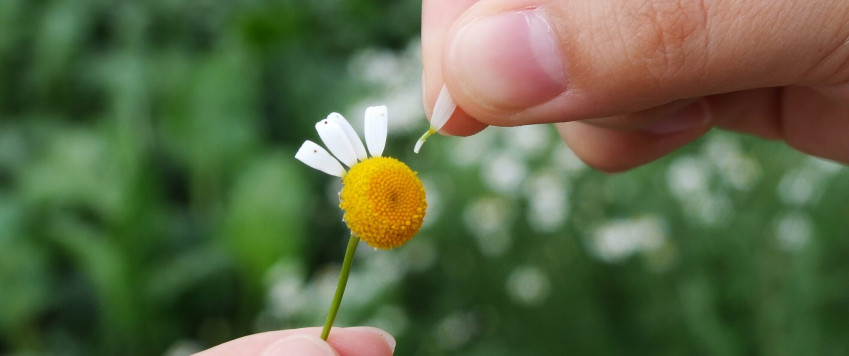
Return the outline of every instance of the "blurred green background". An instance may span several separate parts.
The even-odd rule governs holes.
[[[319,140],[312,125],[332,111],[342,112],[360,129],[365,106],[388,104],[391,124],[387,153],[405,161],[424,178],[430,205],[424,229],[407,246],[389,251],[359,250],[337,325],[373,325],[396,335],[399,355],[528,355],[551,354],[606,355],[849,355],[849,170],[837,164],[800,155],[781,144],[715,131],[670,157],[623,175],[607,176],[585,167],[558,139],[551,127],[491,128],[471,138],[433,138],[418,156],[411,153],[415,138],[427,128],[420,102],[419,1],[317,1],[273,0],[211,1],[0,0],[0,355],[185,355],[249,333],[322,324],[334,289],[347,237],[338,206],[339,181],[307,167],[292,157],[303,139]]]

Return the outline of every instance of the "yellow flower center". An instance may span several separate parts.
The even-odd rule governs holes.
[[[385,157],[372,157],[354,165],[343,178],[343,186],[340,196],[341,200],[340,207],[345,211],[344,219],[353,233],[375,248],[388,249],[401,246],[414,236],[421,227],[427,206],[424,187],[414,171],[403,163],[393,158]]]

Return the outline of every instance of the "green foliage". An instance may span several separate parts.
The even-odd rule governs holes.
[[[628,354],[795,355],[840,355],[849,352],[845,322],[849,308],[849,266],[843,261],[849,252],[849,169],[800,155],[780,144],[716,131],[668,158],[624,174],[609,177],[583,166],[547,127],[491,128],[471,138],[433,137],[418,156],[409,151],[425,126],[419,99],[420,62],[417,43],[420,3],[407,1],[153,1],[141,2],[0,0],[0,245],[0,354],[187,354],[246,334],[273,329],[321,325],[326,315],[348,234],[338,208],[339,181],[298,163],[292,156],[304,139],[319,140],[312,125],[333,110],[345,113],[360,129],[363,105],[388,104],[391,126],[386,153],[406,161],[425,181],[430,206],[423,230],[408,244],[393,251],[375,251],[360,245],[336,325],[371,325],[385,328],[398,338],[398,355]]]
[[[363,26],[368,20],[415,10],[412,3],[384,8],[371,3],[345,4],[286,2],[195,2],[11,1],[0,2],[0,211],[0,352],[68,353],[73,354],[158,354],[186,339],[203,348],[254,331],[255,319],[264,305],[267,271],[280,261],[315,263],[315,251],[305,250],[310,189],[292,155],[314,120],[350,100],[364,85],[345,79],[345,63],[353,51],[366,44],[398,46],[416,31],[415,23],[387,32],[385,23]],[[333,18],[351,12],[342,22]]]

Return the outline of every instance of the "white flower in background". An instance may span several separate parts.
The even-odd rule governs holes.
[[[606,262],[613,263],[619,262],[639,252],[649,252],[657,250],[666,243],[667,237],[663,220],[656,216],[650,215],[631,219],[609,221],[596,229],[592,237],[591,243],[593,252],[601,259]]]
[[[481,176],[481,180],[485,183],[487,187],[496,192],[506,195],[515,195],[520,189],[527,175],[529,170],[525,161],[521,157],[517,157],[516,151],[505,151],[491,156],[486,159],[480,172]]]
[[[517,303],[528,306],[534,306],[539,305],[547,299],[550,291],[550,282],[548,277],[544,271],[537,267],[533,266],[521,266],[513,270],[508,277],[506,281],[506,288],[509,296]]]
[[[806,246],[814,235],[815,227],[809,216],[802,212],[798,211],[784,213],[777,221],[774,225],[774,231],[780,248],[789,252],[800,250]]]

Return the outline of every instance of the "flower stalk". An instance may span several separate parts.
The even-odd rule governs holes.
[[[328,337],[338,311],[347,283],[355,251],[359,241],[359,239],[356,235],[352,233],[348,243],[339,279],[333,300],[330,307],[327,318],[323,327],[321,335],[321,339],[326,341]]]
[[[344,212],[343,219],[351,232],[338,283],[321,335],[322,339],[326,341],[334,323],[347,283],[356,247],[361,239],[376,249],[390,249],[399,247],[412,238],[421,228],[427,207],[424,187],[416,173],[400,160],[383,156],[387,134],[388,112],[386,106],[374,106],[365,109],[365,145],[348,121],[339,113],[332,113],[316,124],[316,130],[327,149],[309,140],[305,141],[295,155],[296,159],[315,169],[342,179],[343,187],[339,194],[340,202],[339,206]],[[439,111],[441,116],[451,115],[453,101],[447,95],[447,90],[443,90],[445,94]],[[436,133],[441,124],[429,133]]]

